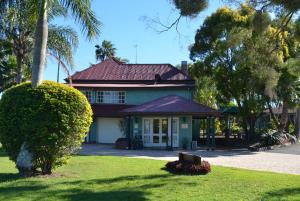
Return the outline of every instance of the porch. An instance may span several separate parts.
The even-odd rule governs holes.
[[[140,141],[143,145],[145,147],[172,149],[187,149],[196,148],[197,143],[193,142],[193,119],[198,118],[205,118],[207,123],[206,130],[206,143],[209,148],[214,149],[215,147],[215,119],[219,116],[219,112],[211,108],[179,96],[171,95],[173,96],[167,96],[141,105],[128,108],[122,111],[126,116],[128,124],[127,132],[127,136],[130,142],[134,140]]]

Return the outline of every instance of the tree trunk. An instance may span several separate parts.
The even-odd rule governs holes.
[[[43,79],[43,75],[45,66],[46,56],[47,45],[48,33],[47,10],[47,0],[41,0],[40,3],[41,3],[40,8],[38,19],[35,32],[35,42],[33,54],[32,76],[32,87],[36,87],[41,84],[41,83]]]
[[[22,82],[22,76],[23,72],[22,67],[22,59],[20,55],[21,54],[18,54],[16,60],[17,58],[17,72],[16,79],[16,83],[19,84]]]
[[[280,121],[280,125],[279,130],[282,131],[285,129],[286,129],[287,124],[288,120],[288,104],[285,102],[283,102],[282,111]]]
[[[45,174],[43,175],[48,174],[48,175],[52,174],[52,162],[49,161],[45,163],[43,168],[42,169],[42,174]]]
[[[276,117],[273,112],[272,107],[269,101],[267,101],[268,111],[269,109],[270,115],[275,124],[277,128],[278,130],[280,126],[280,125],[277,118]]]

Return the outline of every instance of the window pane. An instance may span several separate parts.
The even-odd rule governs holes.
[[[92,92],[90,91],[85,91],[82,93],[84,93],[86,97],[89,102],[92,102]]]
[[[153,122],[153,133],[159,133],[159,119],[154,119]]]
[[[144,143],[150,143],[150,136],[144,136]]]
[[[173,119],[172,124],[172,129],[173,133],[176,133],[177,135],[178,131],[178,119]]]
[[[144,133],[146,134],[150,134],[150,120],[144,120]]]
[[[162,133],[167,134],[168,132],[168,119],[162,119]]]
[[[167,141],[167,135],[163,135],[162,138],[162,143],[166,143]]]
[[[159,136],[153,136],[153,143],[159,143]]]
[[[98,91],[96,97],[97,104],[98,103],[105,103],[120,104],[124,104],[125,102],[125,92],[121,91]]]

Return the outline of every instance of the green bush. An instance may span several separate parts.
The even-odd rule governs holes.
[[[269,130],[264,133],[263,133],[261,137],[260,142],[262,146],[266,146],[281,145],[287,143],[296,143],[297,139],[292,135],[283,131],[271,130]]]
[[[36,88],[32,88],[30,83],[24,83],[13,87],[5,91],[0,102],[0,141],[3,147],[7,152],[11,160],[16,161],[18,155],[21,147],[24,141],[28,147],[28,149],[33,155],[33,164],[36,169],[40,168],[43,173],[51,173],[52,169],[65,163],[70,154],[79,148],[87,132],[92,121],[92,110],[86,98],[82,93],[75,89],[66,85],[49,81],[45,81],[43,84]]]

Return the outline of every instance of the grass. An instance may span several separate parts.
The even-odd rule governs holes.
[[[54,200],[52,201],[63,200],[81,201],[90,200],[101,201],[120,200],[124,201],[145,200],[212,200],[300,200],[300,176],[253,171],[214,166],[212,173],[208,175],[194,176],[173,175],[161,169],[166,162],[152,160],[117,157],[91,156],[76,156],[72,158],[69,164],[57,169],[55,175],[51,177],[23,178],[19,178],[13,163],[9,161],[7,157],[2,154],[0,157],[0,200],[8,200],[12,201],[31,200]]]

